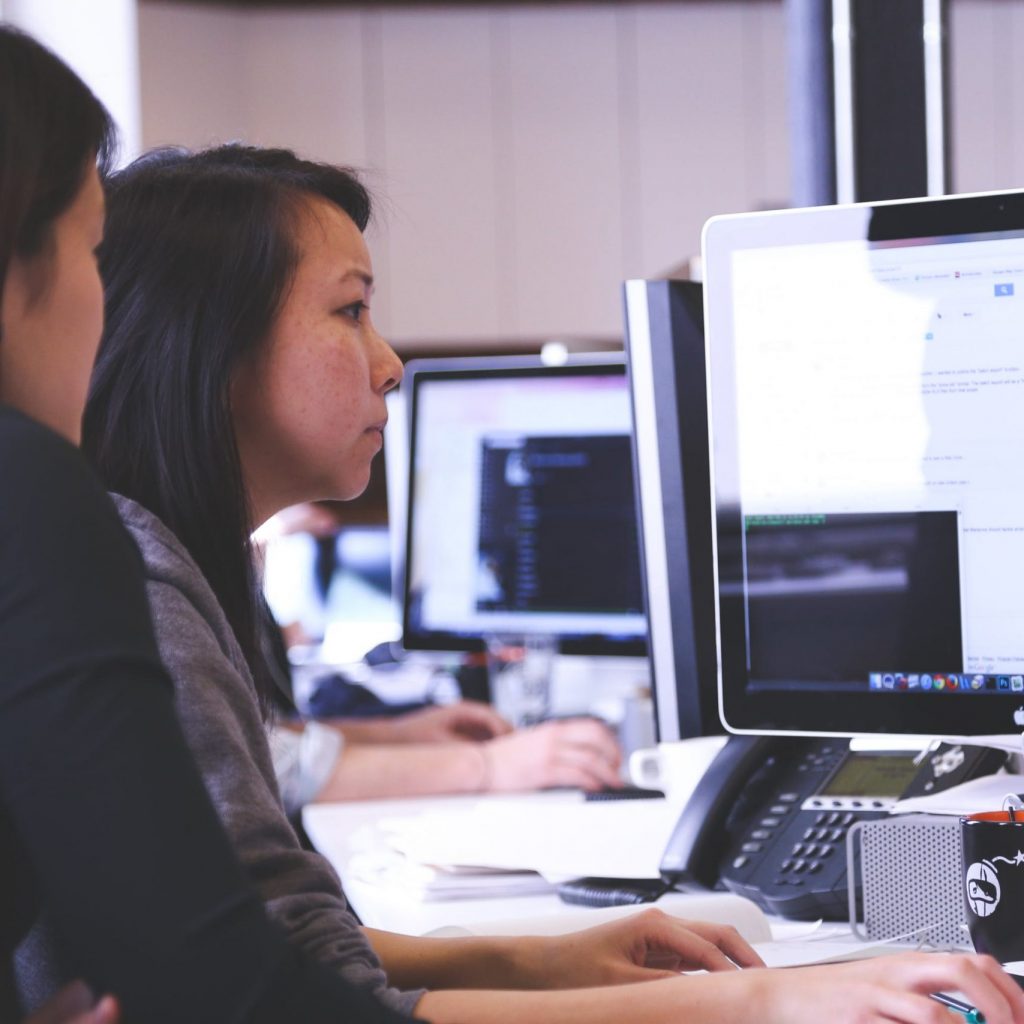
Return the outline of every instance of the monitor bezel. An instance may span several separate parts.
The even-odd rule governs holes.
[[[401,600],[402,645],[405,650],[482,652],[486,649],[483,636],[415,628],[410,619],[409,567],[412,563],[416,510],[415,481],[416,477],[418,400],[422,385],[434,381],[506,378],[576,376],[622,376],[625,385],[626,366],[623,351],[571,353],[558,363],[547,362],[540,355],[456,357],[412,360],[406,364],[401,388],[405,401],[408,460],[405,475],[405,513],[402,525],[403,538],[398,576]],[[610,637],[599,634],[566,634],[558,636],[559,649],[562,654],[632,657],[645,657],[647,652],[645,626],[636,637]]]
[[[696,281],[671,279],[634,279],[624,283],[623,291],[630,387],[633,402],[636,488],[640,508],[641,544],[652,683],[658,741],[664,742],[723,733],[718,711],[714,625],[715,609],[711,550],[710,475],[708,452],[702,286]]]
[[[996,735],[1019,731],[1015,713],[1024,703],[1024,695],[1012,693],[938,695],[908,692],[876,692],[840,693],[796,691],[750,692],[746,668],[746,638],[741,619],[729,616],[721,579],[724,534],[737,529],[740,513],[733,500],[720,494],[721,478],[735,478],[738,459],[736,430],[722,428],[735,417],[735,383],[731,373],[731,256],[737,250],[769,246],[851,241],[888,242],[1024,231],[1024,190],[727,216],[710,219],[703,232],[708,395],[712,465],[713,531],[719,702],[723,722],[730,732],[743,733],[847,736],[876,733],[948,736]],[[726,438],[736,439],[731,448]]]

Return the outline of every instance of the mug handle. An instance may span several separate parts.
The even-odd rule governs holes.
[[[660,788],[662,779],[662,762],[660,752],[656,747],[638,749],[629,756],[629,777],[633,784],[642,788]]]

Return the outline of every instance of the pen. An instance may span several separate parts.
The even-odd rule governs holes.
[[[930,997],[948,1008],[962,1015],[968,1024],[984,1024],[985,1020],[984,1015],[971,1005],[963,1001],[941,993],[930,993]]]

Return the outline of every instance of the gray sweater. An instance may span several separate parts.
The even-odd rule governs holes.
[[[162,522],[134,501],[115,495],[119,514],[141,551],[145,564],[148,597],[161,656],[175,687],[178,715],[211,797],[239,855],[270,914],[288,932],[289,940],[357,985],[372,989],[384,1003],[409,1016],[423,991],[403,992],[388,987],[382,967],[346,904],[337,876],[323,857],[303,849],[282,808],[266,734],[251,673],[217,599],[186,549]]]

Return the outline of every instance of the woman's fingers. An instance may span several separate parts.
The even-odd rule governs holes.
[[[764,967],[764,961],[754,949],[740,934],[735,928],[731,926],[699,921],[679,920],[678,924],[699,935],[723,953],[734,964],[740,967]]]
[[[984,1016],[988,1024],[1024,1024],[1024,993],[992,957],[967,954],[923,954],[916,965],[917,977],[911,981],[910,987],[916,992],[960,991]]]

